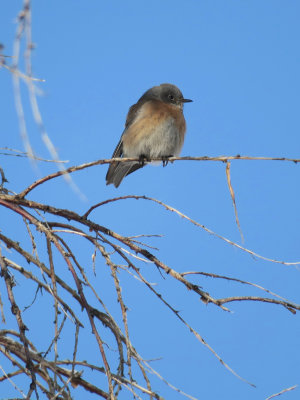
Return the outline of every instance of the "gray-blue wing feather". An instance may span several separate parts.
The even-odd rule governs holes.
[[[113,184],[117,188],[120,184],[124,178],[126,176],[138,169],[143,167],[143,165],[137,162],[112,162],[109,167],[106,176],[106,185]],[[119,142],[115,149],[111,158],[118,158],[123,156],[123,151],[122,136]]]
[[[115,188],[119,186],[124,177],[130,174],[138,169],[143,167],[142,163],[136,162],[130,162],[126,163],[118,162],[114,162],[116,163],[111,163],[107,172],[106,179],[106,184],[114,184]],[[147,101],[146,98],[143,102],[142,97],[138,103],[131,106],[129,110],[126,118],[125,129],[118,144],[115,149],[111,158],[116,158],[123,157],[123,145],[122,138],[127,129],[134,121],[142,104]]]

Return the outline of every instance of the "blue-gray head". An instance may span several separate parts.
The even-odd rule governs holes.
[[[172,104],[178,107],[183,108],[183,103],[192,102],[192,100],[184,98],[182,93],[178,87],[172,84],[166,83],[156,86],[151,88],[143,94],[139,101],[151,100],[151,99],[155,100],[156,99],[168,104]]]

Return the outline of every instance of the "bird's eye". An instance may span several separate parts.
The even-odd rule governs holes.
[[[171,94],[169,94],[168,97],[170,101],[174,101],[174,96]]]

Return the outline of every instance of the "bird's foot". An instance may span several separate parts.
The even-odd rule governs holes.
[[[163,167],[167,166],[168,162],[169,162],[169,158],[172,157],[173,157],[173,155],[169,155],[167,156],[163,156],[162,159]]]
[[[143,154],[142,153],[139,157],[139,164],[142,166],[144,166],[146,161],[148,161],[148,162],[152,160],[147,156]]]

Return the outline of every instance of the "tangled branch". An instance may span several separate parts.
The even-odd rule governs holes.
[[[106,399],[116,399],[120,390],[128,390],[140,399],[138,392],[146,394],[151,398],[161,399],[152,387],[149,370],[159,375],[138,353],[132,343],[127,314],[128,310],[123,297],[119,273],[123,271],[136,278],[170,310],[204,346],[208,348],[227,369],[244,381],[215,351],[200,334],[185,320],[181,314],[145,277],[139,264],[147,261],[154,265],[167,277],[182,285],[191,293],[195,293],[203,303],[215,305],[225,311],[230,310],[224,305],[234,301],[257,301],[281,306],[293,313],[300,310],[300,306],[289,301],[258,285],[232,278],[197,271],[180,273],[155,256],[148,245],[136,237],[126,237],[90,219],[90,215],[95,209],[118,201],[131,199],[151,201],[179,215],[191,223],[218,237],[241,250],[260,258],[288,265],[300,263],[294,263],[265,258],[217,234],[170,206],[158,200],[144,196],[126,196],[106,200],[92,206],[82,215],[68,209],[60,209],[53,206],[24,198],[35,186],[46,183],[53,173],[31,185],[19,195],[11,195],[4,191],[0,196],[0,205],[19,217],[24,222],[33,250],[32,254],[22,245],[0,231],[0,242],[28,263],[32,264],[34,268],[29,269],[0,254],[2,276],[5,281],[12,309],[18,323],[19,332],[4,330],[0,332],[0,350],[13,364],[19,366],[17,371],[6,373],[1,379],[10,379],[16,374],[22,374],[29,377],[31,381],[28,395],[35,391],[38,399],[38,387],[50,398],[59,393],[69,397],[71,392],[70,386],[79,386]],[[27,336],[25,324],[13,293],[15,274],[23,276],[37,286],[37,290],[44,290],[53,300],[55,311],[55,324],[54,335],[48,348],[44,353],[37,350]],[[63,235],[79,237],[95,248],[94,257],[99,253],[112,274],[113,284],[120,310],[123,327],[114,319],[105,304],[88,278],[85,268],[80,263],[76,249],[70,240],[66,240]],[[254,286],[268,293],[270,297],[246,296],[234,296],[218,299],[187,278],[196,274],[202,274],[212,278],[224,279]],[[97,366],[92,362],[78,359],[78,351],[82,346],[80,339],[80,332],[86,329],[88,323],[104,366]],[[66,321],[75,326],[73,355],[72,361],[59,358],[58,342],[64,333],[67,325]],[[104,326],[116,343],[119,361],[112,371],[112,353],[106,349],[107,335],[99,326]],[[31,228],[33,225],[46,241],[46,259],[42,262],[38,256],[38,245]],[[89,369],[107,377],[107,390],[87,379],[83,379]],[[59,254],[70,274],[68,283],[56,261]],[[137,369],[141,372],[146,386],[136,380]],[[92,292],[98,306],[93,306],[88,291]],[[182,392],[168,383],[168,385],[189,398],[194,398]],[[85,312],[82,316],[78,314],[78,306]],[[49,359],[50,353],[54,351],[54,360]],[[125,264],[120,264],[116,258],[121,258]],[[78,371],[78,366],[84,367],[83,371]],[[60,365],[71,366],[70,370]],[[70,295],[72,300],[66,300]],[[59,317],[62,311],[63,318]]]

